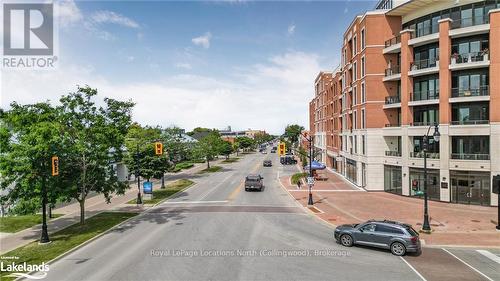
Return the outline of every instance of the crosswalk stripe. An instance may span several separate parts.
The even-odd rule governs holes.
[[[490,259],[500,264],[500,257],[486,250],[476,250],[477,252]]]

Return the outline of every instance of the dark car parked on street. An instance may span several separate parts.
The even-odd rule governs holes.
[[[263,177],[260,175],[248,175],[245,179],[244,188],[245,186],[245,191],[256,190],[262,191],[263,187]]]
[[[272,161],[270,160],[264,160],[263,162],[263,166],[266,167],[271,167],[272,165]]]
[[[292,165],[297,164],[297,160],[295,159],[293,155],[288,155],[280,157],[280,163],[284,165]]]
[[[356,244],[360,245],[371,246],[390,250],[394,255],[401,256],[405,255],[408,252],[421,252],[421,246],[418,233],[410,225],[398,222],[385,220],[371,220],[364,223],[358,224],[347,224],[338,226],[334,232],[334,237],[342,246],[350,247]]]

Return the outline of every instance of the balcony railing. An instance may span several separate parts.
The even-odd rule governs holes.
[[[394,66],[390,67],[385,70],[385,75],[386,77],[398,74],[402,73],[401,72],[401,70],[399,65]]]
[[[451,29],[461,28],[490,23],[489,22],[489,18],[488,15],[484,15],[486,16],[480,17],[458,19],[454,19],[452,23],[451,24]]]
[[[466,63],[477,62],[488,61],[489,59],[489,52],[488,50],[484,50],[480,52],[463,53],[459,54],[456,53],[451,55],[451,65]]]
[[[386,48],[397,44],[400,43],[400,39],[401,39],[400,35],[398,35],[386,41],[385,42],[385,46]]]
[[[427,59],[415,61],[411,64],[410,69],[410,71],[424,69],[438,66],[439,58],[434,58],[432,59]]]
[[[488,154],[476,154],[458,153],[451,153],[451,159],[466,160],[490,160],[490,155]]]
[[[439,124],[437,122],[433,122],[427,121],[425,122],[416,122],[409,124],[412,126],[434,126]]]
[[[489,124],[489,120],[462,120],[460,121],[451,121],[451,125],[476,125],[485,124]]]
[[[391,151],[385,151],[385,155],[388,156],[397,157],[401,157],[401,152],[399,151],[395,151],[389,150]]]
[[[427,158],[432,159],[439,159],[440,155],[439,152],[427,152]],[[423,151],[419,152],[410,152],[410,157],[413,158],[423,158],[424,156],[424,155]]]
[[[430,90],[426,91],[422,91],[416,92],[411,95],[411,101],[417,101],[428,100],[439,99],[439,91],[437,90]]]
[[[452,88],[452,97],[460,97],[479,96],[488,96],[489,94],[489,85],[483,85],[485,86],[481,86],[478,88]]]
[[[396,124],[385,124],[385,127],[389,128],[392,127],[399,127],[402,125],[398,123],[394,123]]]
[[[386,97],[385,98],[385,104],[393,104],[400,103],[401,101],[399,96],[388,96]]]

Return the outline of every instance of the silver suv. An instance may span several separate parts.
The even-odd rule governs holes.
[[[337,241],[344,246],[349,247],[353,246],[355,244],[377,247],[391,250],[392,254],[399,256],[403,256],[408,252],[421,252],[421,246],[418,234],[410,225],[398,222],[385,220],[381,221],[371,220],[364,223],[358,224],[351,224],[341,225],[336,228],[334,232],[334,236]]]

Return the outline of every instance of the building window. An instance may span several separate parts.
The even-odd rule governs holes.
[[[363,109],[365,108],[361,109],[361,128],[364,129],[366,128],[366,118],[365,109]]]
[[[356,183],[357,181],[357,162],[353,160],[346,158],[346,178],[352,182]]]
[[[480,70],[475,70],[465,71],[453,72],[452,77],[452,97],[480,96],[489,95],[489,76],[488,69],[484,69]]]
[[[452,152],[451,159],[474,160],[489,160],[490,158],[489,140],[489,136],[452,136]]]
[[[396,166],[384,165],[384,191],[396,194],[402,195],[402,167]]]
[[[410,157],[415,158],[423,158],[423,136],[416,136],[414,137],[413,138],[413,150],[414,151],[410,152]],[[428,158],[435,159],[439,159],[439,153],[440,151],[439,146],[439,142],[435,142],[433,138],[429,136],[428,140],[427,155]]]
[[[357,97],[357,86],[354,86],[353,89],[353,105],[354,105],[358,104]]]
[[[361,84],[361,103],[365,103],[366,101],[366,89],[365,84],[363,81]]]
[[[426,126],[438,124],[439,120],[439,106],[432,105],[434,106],[424,106],[416,107],[414,108],[413,119],[413,126]]]
[[[365,64],[365,59],[364,55],[361,59],[361,77],[364,77],[365,76],[366,62]]]
[[[440,188],[439,183],[440,171],[436,169],[427,169],[427,186],[428,198],[431,200],[440,200]],[[418,194],[417,195],[417,191],[424,191],[424,170],[417,168],[410,168],[409,172],[410,186],[410,196],[422,196]]]
[[[366,155],[366,136],[364,135],[362,135],[362,154],[365,155]]]
[[[353,72],[352,77],[352,82],[355,82],[357,79],[357,62],[354,62],[353,64],[353,68],[351,69],[353,69],[352,74]]]
[[[439,48],[438,44],[430,44],[432,45],[428,45],[421,47],[417,47],[415,48],[414,57],[414,61],[412,65],[412,69],[410,70],[415,70],[428,68],[437,66],[437,62],[439,59]]]
[[[415,78],[413,88],[413,95],[411,96],[411,100],[414,101],[426,100],[437,99],[439,98],[439,75],[433,75],[431,76],[424,76],[420,78]]]
[[[476,103],[454,103],[452,106],[452,125],[468,125],[485,124],[489,123],[489,102],[478,102]]]
[[[352,57],[354,57],[357,53],[357,38],[358,37],[354,36],[352,42],[352,48],[353,52]]]
[[[490,206],[490,201],[491,191],[490,172],[460,171],[450,170],[451,199],[452,202],[456,203],[469,204],[483,205]]]
[[[365,47],[366,42],[365,41],[365,31],[364,27],[361,31],[361,49],[363,50]]]
[[[357,112],[355,109],[353,112],[353,128],[356,129],[357,129]]]
[[[357,136],[354,136],[353,142],[354,146],[354,153],[357,154]]]

